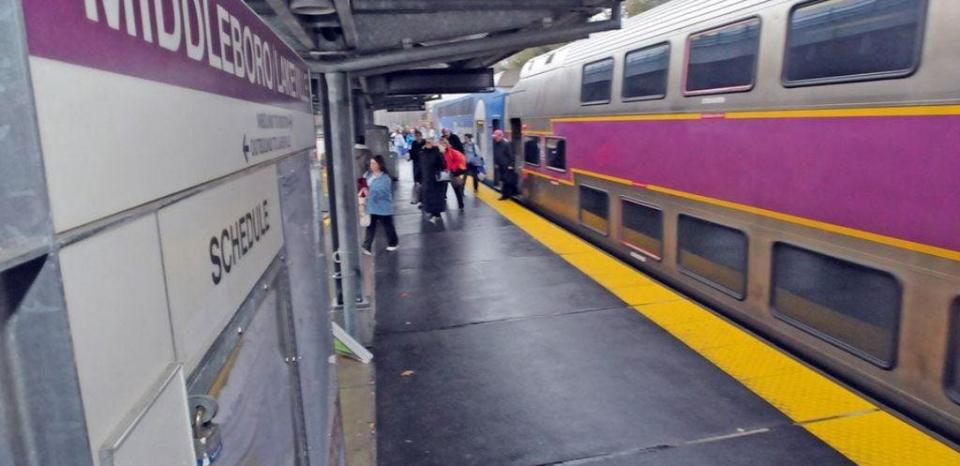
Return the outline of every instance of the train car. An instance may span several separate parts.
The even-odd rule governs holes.
[[[461,136],[466,133],[471,133],[487,163],[488,167],[492,166],[492,132],[497,129],[503,129],[504,113],[506,102],[507,90],[498,87],[492,93],[470,94],[435,103],[432,108],[432,113],[434,125],[438,129],[446,128]]]
[[[522,201],[650,274],[674,286],[924,426],[953,439],[960,438],[960,170],[960,86],[956,78],[960,65],[960,2],[913,0],[676,0],[628,20],[623,28],[553,50],[524,72],[508,98],[509,129],[522,171]]]

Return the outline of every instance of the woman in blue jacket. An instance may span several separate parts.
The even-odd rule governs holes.
[[[393,220],[394,213],[392,183],[390,175],[387,170],[384,158],[380,155],[376,155],[371,159],[369,171],[365,175],[368,187],[360,195],[366,195],[367,199],[366,207],[371,219],[366,231],[366,236],[362,248],[362,252],[367,255],[373,255],[371,250],[376,231],[377,224],[381,223],[386,231],[388,242],[387,251],[395,251],[398,246],[398,239]]]

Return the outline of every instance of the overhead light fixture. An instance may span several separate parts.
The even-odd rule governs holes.
[[[289,4],[291,11],[298,14],[307,15],[323,15],[333,13],[336,11],[332,0],[290,0]]]

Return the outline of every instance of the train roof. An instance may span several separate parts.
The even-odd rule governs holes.
[[[660,37],[737,12],[756,10],[765,6],[785,2],[791,0],[673,0],[664,4],[625,20],[622,29],[592,35],[590,38],[570,43],[564,46],[531,59],[524,66],[521,73],[521,78],[535,75],[562,65],[589,61],[594,58],[600,58],[613,49],[643,43],[649,40]]]

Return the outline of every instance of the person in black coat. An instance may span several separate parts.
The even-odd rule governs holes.
[[[441,172],[447,170],[445,158],[433,140],[428,139],[421,154],[421,162],[423,185],[423,210],[429,216],[429,220],[434,223],[440,219],[440,214],[446,210],[445,194],[447,189],[447,181],[439,181],[438,178]]]
[[[424,148],[425,143],[422,134],[419,130],[414,133],[415,138],[411,145],[409,152],[409,156],[412,163],[413,176],[415,184],[413,190],[413,195],[411,200],[411,204],[416,204],[421,202],[422,179],[421,154]]]
[[[448,129],[444,128],[441,133],[443,138],[449,142],[451,147],[460,152],[465,154],[464,146],[461,140],[457,135],[453,133]]]
[[[495,167],[498,176],[502,183],[500,200],[507,200],[518,192],[514,157],[511,145],[505,138],[503,131],[498,129],[493,134],[494,143],[493,148]]]

